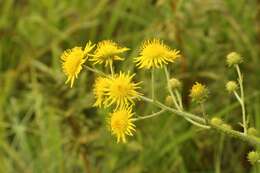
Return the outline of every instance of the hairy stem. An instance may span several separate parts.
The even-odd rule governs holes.
[[[208,119],[205,109],[204,103],[200,103],[202,113],[205,120],[206,124],[208,124]]]
[[[165,105],[160,102],[156,101],[157,100],[153,101],[152,99],[142,96],[140,96],[141,99],[158,107],[169,111],[175,114],[183,117],[186,118],[192,119],[192,120],[205,126],[205,128],[215,129],[217,131],[225,134],[231,137],[237,138],[241,140],[249,143],[253,145],[257,145],[260,146],[260,138],[258,137],[253,136],[249,135],[244,135],[246,134],[230,129],[228,129],[220,125],[216,125],[211,123],[210,121],[208,125],[207,126],[204,119],[196,115],[186,112],[177,110],[169,107]],[[85,68],[100,75],[108,77],[107,76],[107,75],[100,71],[96,69],[90,68],[92,67],[85,66]]]
[[[176,114],[177,115],[181,116],[185,118],[185,117],[189,118],[198,122],[198,123],[205,124],[205,120],[202,118],[192,114],[185,112],[180,111],[176,109],[174,109],[165,105],[162,103],[156,100],[154,101],[151,99],[144,96],[140,96],[141,99],[145,101],[153,104],[160,108],[165,109],[171,112]]]
[[[176,98],[172,91],[170,84],[170,79],[168,71],[166,66],[164,66],[164,70],[167,82],[167,87],[171,97],[175,106],[178,110],[182,110],[181,109],[176,100]]]
[[[109,63],[111,75],[113,78],[114,74],[113,63]]]
[[[230,129],[228,129],[220,125],[216,125],[211,123],[210,121],[208,125],[207,126],[204,119],[200,117],[190,113],[176,110],[165,105],[160,102],[156,101],[154,102],[153,100],[143,96],[139,97],[144,101],[151,103],[161,108],[163,108],[175,114],[180,116],[189,118],[201,124],[205,125],[206,128],[210,128],[214,129],[219,132],[221,132],[231,137],[237,138],[241,140],[249,143],[253,145],[260,145],[260,138],[258,137],[253,136],[249,135],[244,135],[246,134]]]
[[[98,70],[94,68],[84,65],[85,68],[90,71],[95,73],[104,77],[108,77],[108,75],[107,75],[101,71]]]
[[[151,73],[151,87],[152,99],[155,100],[155,94],[154,81],[155,83],[154,74],[154,68],[152,68]]]
[[[164,109],[161,110],[155,113],[148,115],[144,116],[140,116],[136,118],[133,119],[133,121],[137,121],[147,119],[160,115],[165,112],[167,111]]]
[[[242,112],[243,126],[244,130],[244,134],[247,134],[247,127],[246,114],[245,107],[244,96],[243,81],[243,77],[241,73],[240,69],[238,65],[235,66],[238,74],[238,83],[239,83],[241,98],[240,96],[241,101],[240,101]]]
[[[175,89],[175,93],[177,97],[177,99],[179,103],[181,110],[183,110],[183,105],[181,95],[177,89]]]

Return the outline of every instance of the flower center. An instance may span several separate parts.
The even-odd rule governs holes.
[[[118,115],[116,118],[115,116],[113,120],[112,118],[112,124],[111,122],[112,128],[113,130],[118,133],[123,133],[127,128],[128,122],[127,124],[127,119],[126,115]]]

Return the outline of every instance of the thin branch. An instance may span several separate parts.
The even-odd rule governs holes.
[[[176,114],[177,115],[184,117],[186,117],[196,121],[202,124],[205,124],[205,120],[202,118],[198,116],[194,115],[190,113],[180,111],[176,109],[174,109],[165,105],[158,101],[153,102],[153,100],[144,96],[140,96],[141,99],[145,101],[153,104],[163,109],[169,110],[170,111]]]
[[[133,121],[137,121],[146,119],[154,117],[159,115],[167,111],[164,109],[161,110],[155,113],[148,115],[144,116],[140,116],[136,118],[133,119]]]
[[[214,129],[219,132],[221,132],[231,137],[234,137],[254,145],[260,145],[260,138],[255,136],[247,135],[243,133],[230,129],[228,129],[220,125],[216,125],[209,122],[208,126],[207,127]],[[196,115],[186,112],[177,110],[167,106],[158,101],[154,101],[151,99],[144,96],[140,96],[140,98],[144,101],[151,103],[161,108],[169,111],[177,115],[182,116],[182,117],[191,119],[201,124],[206,125],[206,123],[204,119]],[[96,73],[100,74],[100,75],[108,77],[107,75],[100,71],[95,69],[93,69],[87,66],[85,66],[86,68],[87,69]]]
[[[170,85],[170,81],[169,83],[170,79],[169,74],[167,69],[165,65],[164,67],[164,70],[167,82],[167,88],[169,92],[175,106],[178,110],[181,110],[181,107],[179,106],[173,93]]]
[[[110,63],[109,64],[111,75],[111,76],[115,76],[114,75],[113,63],[112,62]]]
[[[183,107],[182,98],[178,90],[176,89],[175,88],[175,93],[177,97],[177,99],[179,102],[179,104],[182,111],[183,109]]]
[[[151,87],[152,99],[155,100],[155,92],[154,81],[155,83],[154,74],[154,68],[152,68],[151,73]]]
[[[98,74],[105,77],[108,77],[108,75],[99,70],[93,68],[88,66],[84,65],[85,68],[90,71]]]
[[[235,66],[238,74],[238,81],[240,86],[241,102],[240,101],[242,111],[242,115],[243,123],[244,133],[247,134],[247,128],[246,113],[244,99],[244,94],[243,81],[243,77],[241,73],[240,69],[238,65]]]
[[[209,122],[208,126],[213,129],[214,129],[219,132],[225,133],[227,135],[231,137],[237,138],[241,140],[249,143],[255,145],[260,145],[260,138],[258,137],[253,136],[249,135],[244,135],[246,134],[230,129],[228,129],[220,125],[216,125]],[[204,119],[193,114],[177,110],[169,107],[157,101],[154,102],[150,99],[146,97],[142,96],[140,98],[144,101],[151,103],[161,108],[164,108],[177,115],[184,117],[184,118],[187,117],[193,120],[202,124],[204,124],[206,123]]]

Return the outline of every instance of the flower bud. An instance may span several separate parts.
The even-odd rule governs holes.
[[[250,151],[252,152],[249,152],[247,157],[249,162],[253,165],[260,159],[259,154],[259,153],[255,151]]]
[[[214,125],[219,126],[223,124],[223,123],[222,119],[221,119],[217,117],[213,117],[210,122]]]
[[[196,82],[192,87],[191,91],[190,89],[190,93],[189,97],[190,96],[193,102],[194,101],[200,103],[204,102],[207,98],[208,96],[208,92],[209,94],[208,90],[205,85],[199,84],[201,83]]]
[[[226,84],[226,90],[230,93],[231,93],[238,89],[238,86],[236,82],[234,81],[228,81]]]
[[[173,100],[171,96],[169,94],[165,99],[165,104],[169,106],[171,106],[173,104]]]
[[[174,78],[171,78],[169,82],[170,83],[170,87],[174,90],[175,89],[180,89],[182,84],[181,83],[178,79]]]
[[[248,129],[248,134],[254,136],[258,136],[260,134],[258,132],[255,128],[251,127]]]
[[[232,126],[228,124],[222,124],[222,127],[228,130],[232,130]]]
[[[229,67],[233,66],[234,65],[239,64],[243,61],[241,55],[236,52],[232,52],[228,54],[226,58],[227,63]]]

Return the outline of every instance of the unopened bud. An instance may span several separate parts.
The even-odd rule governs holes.
[[[239,64],[243,61],[241,55],[236,52],[232,52],[228,54],[226,58],[227,63],[229,67],[233,66],[234,65]]]
[[[247,157],[249,162],[253,165],[260,159],[259,157],[259,153],[255,151],[250,151],[252,152],[249,152]]]
[[[175,89],[180,89],[182,84],[181,83],[178,79],[174,78],[171,78],[169,82],[170,83],[170,87],[174,90]]]
[[[222,119],[221,119],[217,117],[213,117],[210,122],[214,125],[219,126],[223,124],[223,123]]]
[[[230,93],[231,93],[237,90],[238,88],[238,86],[236,82],[234,81],[230,81],[226,83],[226,90]]]
[[[222,124],[222,127],[228,130],[232,130],[232,126],[228,124]]]
[[[254,136],[258,136],[260,134],[258,132],[255,128],[251,127],[248,129],[248,134]]]
[[[173,100],[171,96],[169,95],[167,96],[166,96],[165,100],[165,104],[169,106],[171,106],[173,104]]]

